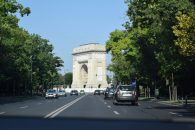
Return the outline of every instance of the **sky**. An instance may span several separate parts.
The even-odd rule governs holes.
[[[64,67],[59,71],[63,74],[65,70],[66,72],[72,72],[72,52],[73,48],[78,47],[83,44],[91,43],[95,43],[106,44],[106,42],[109,38],[109,34],[116,29],[123,29],[122,25],[126,20],[126,14],[127,6],[124,2],[124,0],[19,0],[17,1],[26,7],[30,7],[31,11],[31,14],[22,18],[19,23],[20,27],[21,27],[27,30],[31,33],[39,34],[44,38],[49,40],[54,47],[54,51],[55,55],[60,57],[64,62]],[[107,53],[107,65],[111,63],[111,56]]]

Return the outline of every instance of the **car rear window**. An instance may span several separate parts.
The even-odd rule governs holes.
[[[119,86],[119,89],[122,91],[132,91],[136,88],[133,86],[127,85],[125,86]]]
[[[46,92],[54,93],[56,91],[54,90],[49,90]]]

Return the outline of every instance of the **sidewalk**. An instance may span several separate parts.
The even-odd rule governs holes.
[[[144,97],[139,97],[139,101],[147,101],[154,102],[165,105],[172,106],[176,106],[180,107],[178,106],[182,107],[191,108],[195,108],[195,100],[188,100],[187,105],[185,104],[185,100],[181,101],[183,100],[177,101],[171,101],[164,99],[157,99],[153,97],[148,98]]]

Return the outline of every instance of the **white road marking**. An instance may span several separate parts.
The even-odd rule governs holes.
[[[106,106],[109,108],[111,108],[111,106]]]
[[[38,105],[41,105],[43,103],[39,102]]]
[[[1,115],[5,114],[5,112],[0,112],[0,116]]]
[[[19,107],[22,109],[28,108],[28,106],[21,106],[23,107]]]
[[[84,97],[87,95],[85,95],[83,96],[78,98],[67,104],[66,104],[63,106],[53,111],[45,116],[43,117],[46,118],[53,118],[69,107],[71,106],[80,100]]]
[[[177,113],[171,112],[169,112],[170,114],[179,116],[180,117],[184,116],[182,115]]]
[[[104,104],[107,104],[105,101]]]
[[[118,115],[120,114],[116,111],[112,111],[117,115]]]
[[[178,113],[170,112],[169,111],[170,114],[175,115]]]

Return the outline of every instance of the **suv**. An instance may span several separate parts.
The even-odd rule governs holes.
[[[104,99],[113,98],[114,93],[114,89],[112,88],[108,88],[107,86],[107,88],[104,95]]]
[[[137,104],[138,98],[136,90],[136,87],[132,85],[119,85],[116,90],[113,97],[114,101],[113,99],[113,104],[116,104],[114,105],[121,103],[131,103],[133,105],[137,105],[138,103]]]
[[[94,93],[94,95],[100,95],[100,90],[95,90]]]

